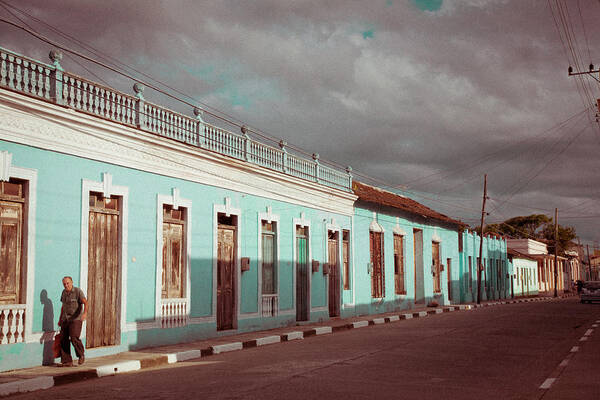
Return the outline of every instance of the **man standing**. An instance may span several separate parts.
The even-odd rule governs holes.
[[[69,276],[65,276],[62,281],[64,288],[61,297],[62,306],[58,324],[61,328],[61,333],[62,337],[61,342],[61,367],[69,367],[73,365],[70,348],[72,342],[77,356],[79,365],[83,364],[85,360],[84,353],[84,347],[79,337],[81,332],[83,322],[86,318],[87,314],[87,300],[82,290],[73,286],[73,279]]]

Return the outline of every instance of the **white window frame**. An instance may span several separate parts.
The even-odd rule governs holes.
[[[325,263],[329,264],[328,254],[329,256],[328,247],[328,240],[329,232],[338,233],[338,263],[339,271],[338,271],[340,280],[339,284],[340,288],[340,313],[343,301],[343,294],[344,290],[343,285],[343,258],[343,243],[342,230],[341,228],[332,217],[331,223],[325,223],[325,233],[324,237],[325,247]],[[327,278],[325,283],[327,290],[327,308],[329,312],[329,284],[330,274],[327,274]]]
[[[7,151],[0,151],[0,180],[7,181],[12,178],[27,181],[28,192],[26,201],[27,203],[27,219],[24,223],[23,236],[25,242],[23,247],[26,247],[24,270],[23,272],[26,276],[25,317],[25,336],[24,340],[26,343],[39,342],[43,336],[43,333],[32,334],[34,299],[35,265],[35,245],[37,193],[37,178],[38,170],[15,166],[11,163],[13,154]]]
[[[277,282],[276,285],[276,294],[278,299],[277,304],[277,315],[279,314],[280,308],[279,304],[280,286],[280,216],[276,214],[272,214],[272,207],[268,206],[266,212],[259,212],[257,216],[258,218],[258,261],[257,265],[259,266],[258,277],[258,294],[257,298],[258,310],[259,315],[262,316],[263,309],[262,308],[262,297],[263,293],[262,282],[263,255],[262,250],[262,221],[265,221],[269,223],[275,223],[275,248],[276,256],[274,260],[274,268]]]
[[[237,329],[239,318],[240,320],[241,300],[241,271],[240,267],[241,259],[241,245],[242,229],[241,218],[242,214],[240,209],[231,206],[231,197],[225,197],[224,204],[213,204],[213,263],[212,308],[212,316],[216,322],[217,316],[217,274],[218,262],[217,258],[218,252],[218,214],[221,213],[228,217],[233,215],[237,217],[236,236],[236,252],[234,281],[235,299],[235,308],[233,325],[233,329]],[[246,313],[243,317],[256,317],[259,313]]]
[[[186,209],[185,230],[185,275],[185,296],[187,313],[188,319],[190,314],[191,294],[191,233],[192,227],[191,222],[192,204],[192,200],[180,197],[180,190],[173,187],[171,195],[157,194],[157,220],[156,227],[157,239],[156,268],[156,282],[155,305],[155,321],[159,322],[162,318],[162,279],[163,257],[163,209],[165,205],[172,206],[175,210],[181,207]]]
[[[311,223],[310,219],[307,219],[304,212],[302,212],[299,218],[293,218],[293,229],[292,240],[293,262],[293,308],[290,313],[296,314],[297,301],[296,296],[296,287],[297,267],[296,228],[298,226],[308,229],[307,247],[308,251],[307,260],[308,271],[307,294],[307,303],[308,319],[310,322],[312,308],[311,297],[312,265],[312,253],[311,248],[312,238]]]

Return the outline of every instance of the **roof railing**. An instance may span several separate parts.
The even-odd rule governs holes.
[[[0,87],[60,105],[69,108],[190,145],[254,164],[289,175],[348,192],[352,192],[352,169],[349,167],[344,170],[334,168],[320,163],[318,154],[313,154],[312,160],[298,155],[289,153],[283,140],[279,144],[279,149],[250,138],[244,126],[240,135],[204,122],[202,108],[193,108],[194,117],[187,116],[146,101],[143,95],[144,86],[138,82],[134,82],[133,89],[136,95],[129,95],[65,71],[60,64],[63,55],[60,51],[52,50],[49,55],[52,64],[47,64],[18,54],[0,47]]]

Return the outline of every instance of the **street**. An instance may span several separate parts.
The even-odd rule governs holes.
[[[592,326],[600,317],[600,304],[580,304],[576,298],[566,300],[505,305],[462,312],[455,312],[348,331],[209,357],[144,371],[75,383],[13,397],[19,399],[58,398],[69,399],[174,399],[197,398],[242,399],[373,398],[425,399],[600,399],[600,332]],[[551,376],[557,377],[548,390],[539,388]],[[574,346],[580,347],[561,368],[556,369],[571,353]]]

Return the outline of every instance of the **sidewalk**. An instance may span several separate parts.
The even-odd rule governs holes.
[[[473,310],[482,307],[506,304],[552,300],[552,297],[533,297],[531,298],[511,299],[484,302],[480,304],[467,304],[446,306],[434,308],[424,307],[390,313],[342,319],[335,319],[321,323],[316,323],[252,332],[173,345],[149,348],[138,351],[129,351],[113,355],[87,359],[84,365],[61,368],[54,366],[42,366],[0,373],[0,397],[16,393],[35,391],[82,380],[97,378],[194,359],[207,357],[216,354],[288,341],[304,339],[319,335],[336,333],[340,331],[416,318],[420,318],[448,312]],[[558,298],[569,297],[573,295],[565,295]]]

